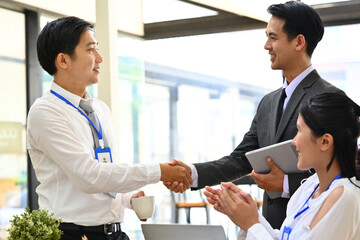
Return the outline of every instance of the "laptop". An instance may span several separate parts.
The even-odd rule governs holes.
[[[219,225],[203,225],[181,224],[142,224],[141,226],[145,240],[226,240],[226,236],[223,227]]]

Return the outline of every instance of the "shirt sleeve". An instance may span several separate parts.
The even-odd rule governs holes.
[[[271,226],[263,216],[259,212],[259,221],[260,223],[255,224],[251,227],[248,229],[247,233],[241,229],[240,230],[238,234],[237,240],[270,240],[279,239],[280,232],[276,229],[273,229]]]
[[[193,164],[189,164],[189,166],[191,169],[191,175],[193,182],[194,183],[190,186],[196,188],[198,187],[198,173],[196,168]]]
[[[360,219],[360,215],[359,198],[358,189],[346,187],[342,195],[329,211],[317,224],[313,229],[310,229],[309,226],[303,226],[304,231],[308,232],[306,239],[352,239],[356,240],[360,239],[360,227],[359,223]]]
[[[132,195],[136,193],[136,191],[132,191],[134,192],[125,193],[123,196],[122,200],[122,204],[125,208],[132,209],[131,204],[131,199]]]
[[[33,150],[33,157],[38,160],[32,162],[40,168],[42,164],[57,164],[73,184],[75,186],[82,191],[88,193],[101,193],[112,192],[123,193],[136,190],[148,184],[159,182],[161,174],[159,163],[130,165],[122,163],[115,163],[111,164],[105,163],[100,163],[94,159],[92,153],[76,134],[69,119],[65,117],[66,113],[60,109],[56,109],[50,106],[42,106],[31,110],[28,119],[28,133],[32,140],[29,147]],[[44,158],[37,157],[38,152],[44,153],[53,162],[45,162]]]
[[[284,176],[283,189],[283,191],[281,197],[284,198],[290,198],[289,183],[288,176],[286,173]]]
[[[256,224],[255,224],[250,228],[248,229],[246,237],[246,240],[272,240],[274,239],[267,231],[262,224],[258,223]]]

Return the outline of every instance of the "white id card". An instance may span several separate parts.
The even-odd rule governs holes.
[[[111,151],[110,147],[106,147],[103,149],[99,148],[95,148],[95,158],[101,163],[112,163],[112,160]]]

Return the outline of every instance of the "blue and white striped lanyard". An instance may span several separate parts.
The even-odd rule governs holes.
[[[298,212],[294,217],[294,221],[293,222],[301,215],[309,209],[309,207],[308,202],[318,188],[319,186],[319,184],[317,184],[317,185],[311,194],[307,199]],[[289,225],[291,226],[285,226],[283,231],[281,240],[284,240],[289,239],[290,234],[292,230],[292,224]],[[332,183],[336,180],[341,178],[342,176],[341,172],[340,174],[335,177],[329,185],[325,191],[327,191],[330,187]],[[306,208],[305,206],[306,204]]]
[[[94,124],[84,112],[80,109],[74,105],[69,101],[65,98],[59,94],[52,90],[50,90],[50,92],[60,99],[64,101],[66,103],[73,107],[81,113],[89,122],[95,130],[97,132],[99,140],[99,144],[102,149],[104,149],[104,143],[103,139],[102,130],[101,124],[97,115],[95,114],[96,117],[98,121],[99,127],[99,131]]]

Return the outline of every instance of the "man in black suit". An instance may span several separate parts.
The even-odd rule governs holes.
[[[249,130],[245,135],[242,141],[230,155],[215,161],[194,164],[189,166],[178,160],[173,160],[171,164],[178,164],[184,166],[191,172],[194,182],[192,189],[199,189],[204,187],[218,184],[225,181],[233,181],[250,173],[259,187],[265,190],[281,192],[281,198],[270,199],[266,192],[264,193],[263,214],[272,226],[279,229],[285,217],[287,204],[290,197],[299,186],[302,179],[308,177],[310,173],[285,175],[269,158],[268,163],[271,169],[270,173],[266,174],[255,173],[245,156],[246,152],[287,140],[292,139],[297,133],[296,123],[300,105],[314,95],[322,92],[333,91],[341,91],[321,78],[311,63],[311,56],[317,44],[322,38],[324,31],[323,23],[313,8],[301,2],[292,1],[284,4],[274,4],[267,9],[271,16],[266,29],[267,40],[264,47],[269,52],[272,69],[282,70],[284,79],[282,87],[264,96],[259,105]],[[174,191],[181,192],[185,190],[182,185],[175,183],[164,183],[168,188]],[[284,87],[286,94],[283,107],[279,107],[280,95]],[[278,107],[280,111],[280,118],[277,119]],[[213,199],[208,199],[210,203]]]

